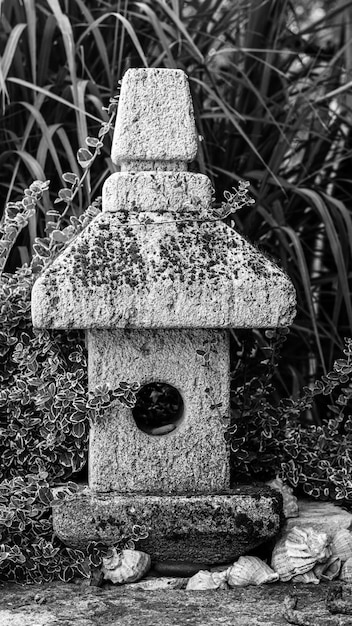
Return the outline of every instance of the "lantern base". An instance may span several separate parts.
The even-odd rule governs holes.
[[[74,547],[82,547],[91,541],[98,541],[108,545],[119,545],[124,537],[131,537],[131,529],[136,536],[135,547],[150,554],[152,561],[174,560],[179,561],[190,560],[196,563],[218,564],[229,562],[275,536],[283,523],[281,493],[264,486],[240,486],[220,494],[171,495],[123,494],[97,494],[87,488],[53,507],[53,521],[55,534],[67,545]],[[137,539],[140,527],[145,527],[148,537]]]

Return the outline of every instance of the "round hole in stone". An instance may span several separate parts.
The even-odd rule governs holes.
[[[138,428],[149,435],[156,436],[161,436],[169,433],[175,430],[181,421],[184,413],[184,404],[180,393],[175,387],[163,382],[152,382],[142,386],[137,393],[137,400],[132,412],[135,421]]]

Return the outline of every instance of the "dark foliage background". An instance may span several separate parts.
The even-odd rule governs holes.
[[[230,189],[239,178],[249,180],[257,202],[254,209],[245,208],[228,221],[272,256],[289,272],[298,292],[298,313],[290,339],[286,342],[283,378],[289,394],[327,370],[343,348],[343,336],[351,334],[352,310],[350,295],[352,227],[350,205],[351,137],[351,2],[301,3],[273,0],[178,0],[133,2],[129,0],[2,0],[0,34],[1,71],[0,162],[0,193],[2,207],[8,199],[15,200],[32,179],[50,179],[51,185],[37,213],[19,237],[7,269],[31,259],[35,235],[42,235],[64,171],[80,173],[75,154],[87,135],[96,135],[101,122],[107,119],[106,107],[126,69],[132,66],[182,67],[189,75],[198,129],[202,139],[194,168],[211,176],[219,202],[225,189]],[[114,169],[107,144],[91,169],[71,209],[78,216],[99,193],[103,181]]]

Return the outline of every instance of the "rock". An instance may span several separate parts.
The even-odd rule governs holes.
[[[298,501],[299,509],[299,517],[294,519],[287,520],[286,527],[288,530],[295,526],[309,526],[320,532],[326,532],[331,536],[341,529],[349,529],[352,525],[352,513],[347,512],[342,508],[332,503],[299,499]]]
[[[282,497],[278,492],[267,487],[254,487],[246,485],[237,487],[222,494],[173,496],[95,494],[88,491],[75,495],[69,500],[56,505],[54,511],[54,529],[59,538],[67,544],[76,547],[83,546],[90,541],[100,541],[116,545],[121,538],[121,533],[128,533],[132,523],[145,526],[149,536],[136,542],[136,548],[149,554],[154,562],[176,560],[213,565],[232,562],[238,557],[278,534],[282,521]]]
[[[219,590],[200,592],[180,590],[158,589],[151,593],[147,593],[131,585],[107,585],[101,589],[59,582],[28,585],[5,584],[1,586],[0,603],[0,626],[95,626],[99,625],[120,626],[152,625],[159,626],[249,626],[288,626],[283,614],[283,603],[290,590],[294,592],[301,624],[308,623],[323,626],[336,626],[337,620],[341,626],[351,626],[350,615],[332,615],[326,606],[327,585],[297,585],[295,589],[286,584],[278,584],[267,586],[240,587],[223,592]],[[35,595],[44,591],[49,601],[43,605],[37,604],[34,599]],[[343,598],[351,604],[350,585],[343,585]],[[329,590],[338,592],[341,587],[341,581],[333,581],[328,586]]]

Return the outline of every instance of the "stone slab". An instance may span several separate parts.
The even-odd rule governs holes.
[[[281,494],[266,487],[241,486],[226,493],[206,496],[192,495],[187,496],[97,495],[88,490],[53,507],[53,519],[54,531],[62,541],[71,546],[81,546],[90,541],[101,541],[111,545],[117,543],[122,534],[128,534],[133,524],[144,525],[148,532],[148,537],[136,542],[136,548],[148,553],[154,562],[166,560],[186,560],[217,565],[232,562],[235,558],[245,553],[278,534],[283,521]]]
[[[120,95],[111,155],[114,163],[121,163],[132,160],[153,161],[192,161],[197,154],[198,138],[195,126],[192,101],[186,75],[182,70],[174,70],[155,68],[146,69],[140,68],[128,70],[123,77]]]
[[[154,212],[144,212],[145,224],[127,213],[111,212],[98,215],[37,280],[32,290],[32,316],[34,327],[41,328],[196,328],[269,328],[291,325],[295,315],[295,290],[287,275],[236,232],[221,222],[193,222],[190,213],[184,224],[167,212],[160,216]]]
[[[298,499],[299,513],[299,517],[287,520],[287,528],[290,529],[295,526],[310,526],[320,532],[325,532],[329,535],[333,535],[340,529],[352,530],[352,513],[330,502],[327,502]]]
[[[208,218],[212,203],[212,187],[210,179],[205,175],[188,172],[146,172],[142,171],[135,174],[128,172],[118,172],[108,177],[103,186],[102,195],[103,212],[114,212],[124,210],[137,215],[141,212],[151,212],[162,213],[166,212],[183,213],[193,213],[196,218]]]
[[[111,585],[102,588],[90,587],[85,584],[66,584],[58,582],[49,584],[25,586],[19,585],[6,585],[1,588],[0,605],[0,626],[76,626],[135,626],[141,624],[145,626],[234,626],[287,626],[288,622],[284,616],[284,601],[286,597],[293,594],[297,599],[296,623],[312,626],[351,626],[351,615],[331,615],[326,606],[326,598],[329,591],[338,588],[338,583],[311,585],[273,584],[261,587],[238,588],[226,591],[202,591],[162,590],[146,591],[132,588],[128,585],[115,587]],[[344,586],[345,598],[351,595],[351,590]]]
[[[139,429],[133,417],[131,409],[116,403],[99,422],[91,425],[89,452],[89,486],[97,492],[142,493],[189,493],[216,492],[230,487],[230,452],[225,440],[226,421],[222,418],[230,416],[230,384],[229,341],[228,331],[197,330],[128,330],[103,331],[97,330],[88,332],[88,379],[90,388],[106,383],[113,389],[118,388],[121,381],[138,382],[141,386],[153,382],[167,383],[177,389],[183,400],[184,407],[181,421],[172,432],[159,436],[153,436]],[[209,362],[205,368],[202,356],[196,350],[209,350]]]

